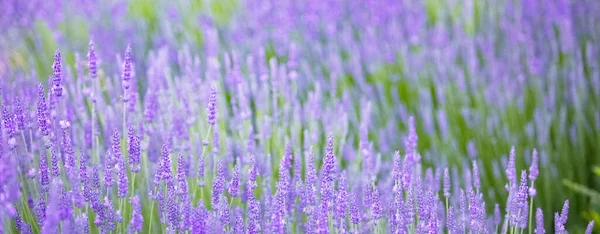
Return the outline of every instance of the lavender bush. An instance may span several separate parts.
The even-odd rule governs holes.
[[[520,233],[592,233],[600,220],[600,201],[592,190],[600,186],[591,169],[600,160],[600,3],[591,0],[521,1],[384,0],[268,1],[209,1],[116,0],[103,2],[83,1],[68,2],[20,1],[5,2],[0,14],[0,90],[0,233]]]

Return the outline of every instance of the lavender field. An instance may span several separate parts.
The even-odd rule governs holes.
[[[0,233],[320,233],[500,233],[505,234],[600,233],[600,1],[592,0],[123,0],[92,1],[88,0],[29,1],[1,0],[0,13]]]

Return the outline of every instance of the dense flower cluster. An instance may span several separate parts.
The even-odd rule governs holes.
[[[50,55],[20,58],[44,67],[34,79],[17,65],[5,71],[0,59],[0,233],[413,233],[567,233],[570,208],[585,206],[586,201],[547,194],[561,184],[549,182],[562,176],[587,181],[587,168],[572,175],[556,164],[598,163],[588,156],[600,150],[594,143],[600,135],[600,110],[586,107],[600,103],[599,41],[600,3],[571,4],[562,0],[542,4],[535,0],[465,5],[453,1],[311,0],[301,5],[291,1],[243,1],[229,22],[216,13],[200,21],[199,43],[182,46],[174,42],[189,39],[184,33],[165,30],[162,37],[150,33],[180,19],[174,14],[162,22],[160,13],[148,10],[148,34],[126,33],[131,44],[112,41],[103,33],[92,35],[85,52],[68,45]],[[6,16],[19,11],[19,3],[7,3]],[[115,25],[115,36],[134,28]],[[530,13],[535,7],[546,9],[548,16]],[[100,16],[101,8],[89,12],[89,19]],[[585,233],[593,233],[594,220],[586,226]],[[564,138],[577,147],[569,148],[560,142]],[[228,10],[219,2],[210,9]],[[145,37],[156,39],[150,43],[139,43]],[[115,63],[109,54],[117,54]]]

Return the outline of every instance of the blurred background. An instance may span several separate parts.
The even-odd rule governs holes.
[[[407,116],[415,116],[419,141],[418,148],[427,166],[451,165],[455,178],[468,174],[472,159],[479,163],[485,200],[505,203],[507,195],[504,169],[511,146],[516,148],[518,170],[528,168],[534,147],[540,154],[540,178],[536,182],[538,196],[536,205],[548,211],[559,211],[565,199],[570,199],[571,209],[568,226],[580,232],[589,220],[600,220],[600,0],[536,0],[397,0],[318,0],[302,1],[218,0],[177,0],[37,1],[2,0],[0,12],[0,81],[4,87],[18,87],[19,83],[46,82],[52,73],[52,59],[56,49],[60,47],[67,72],[76,80],[90,40],[96,41],[101,77],[118,76],[120,55],[129,42],[133,49],[137,90],[140,102],[144,102],[154,54],[164,51],[169,59],[159,64],[171,67],[173,74],[189,75],[205,73],[200,65],[197,70],[181,66],[181,60],[191,56],[203,65],[211,58],[236,63],[243,78],[250,74],[250,61],[245,59],[248,54],[256,55],[258,67],[267,67],[272,59],[289,66],[290,78],[298,80],[298,96],[286,98],[308,102],[325,103],[320,116],[333,116],[338,105],[347,106],[347,126],[343,126],[346,146],[337,154],[349,159],[354,158],[354,149],[367,147],[378,154],[379,162],[389,162],[394,151],[403,147],[402,137],[407,130]],[[362,135],[368,136],[371,145],[361,146]],[[336,120],[321,119],[324,125],[336,126]],[[367,115],[371,126],[367,129],[360,126]],[[0,93],[6,95],[12,91],[5,88]]]

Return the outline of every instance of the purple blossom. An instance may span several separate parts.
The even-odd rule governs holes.
[[[544,234],[545,232],[544,226],[543,213],[541,208],[537,208],[536,213],[536,227],[534,231],[535,234]]]
[[[44,151],[40,154],[39,165],[39,177],[41,188],[42,194],[48,193],[50,186],[49,188],[50,183],[48,167],[47,161],[47,157]]]
[[[330,134],[327,139],[326,155],[325,156],[323,160],[323,172],[324,182],[327,183],[332,182],[336,177],[337,170],[336,159],[333,150],[333,136]]]
[[[586,234],[592,234],[592,232],[594,228],[594,220],[593,220],[591,221],[590,221],[586,228],[585,233]]]
[[[211,203],[214,210],[217,206],[218,208],[220,194],[221,195],[224,191],[225,175],[225,169],[222,161],[218,161],[217,164],[217,168],[215,177],[213,181],[212,192],[212,201]]]
[[[88,73],[90,78],[92,79],[96,79],[97,77],[97,59],[95,49],[95,43],[91,40],[89,41],[88,50],[88,56],[87,54],[88,60]]]
[[[141,205],[140,199],[139,198],[137,194],[130,198],[130,203],[132,207],[132,213],[131,220],[129,226],[130,231],[136,232],[140,232],[142,228],[143,220]]]
[[[448,211],[446,223],[446,226],[449,234],[451,234],[458,233],[454,212],[454,208],[451,206],[449,206]]]
[[[448,168],[445,168],[444,172],[443,183],[443,193],[444,197],[449,198],[451,194],[450,192],[451,182]]]
[[[57,97],[61,97],[62,95],[62,87],[61,83],[62,77],[62,71],[61,54],[59,49],[57,49],[55,53],[54,62],[52,66],[53,70],[52,81],[52,93]]]
[[[217,118],[216,113],[216,92],[217,94],[216,87],[214,86],[211,87],[210,95],[208,103],[207,112],[207,118],[208,124],[214,127],[214,124],[215,126],[217,120],[215,119]]]
[[[473,178],[473,184],[474,186],[478,191],[481,187],[480,177],[477,162],[475,160],[472,162],[473,168],[472,174]]]
[[[140,162],[141,153],[140,142],[140,138],[135,132],[134,128],[130,125],[128,125],[128,160],[130,165],[131,171],[135,173],[139,172],[140,168]]]
[[[23,108],[20,101],[19,97],[15,97],[14,102],[14,107],[15,119],[16,125],[18,130],[22,130],[21,131],[25,129],[25,121],[24,117]]]
[[[205,185],[204,175],[205,171],[204,167],[205,167],[204,159],[204,155],[199,155],[198,159],[197,178],[197,185],[201,187],[204,187]]]
[[[37,111],[37,119],[40,132],[45,136],[49,135],[49,124],[47,108],[45,95],[44,94],[44,88],[43,84],[39,83],[38,86],[38,90]]]
[[[132,57],[131,53],[132,53],[130,44],[128,44],[126,49],[125,54],[123,65],[123,71],[122,76],[123,84],[122,82],[123,87],[125,90],[129,89],[132,70],[132,66],[131,63]],[[127,102],[128,98],[125,96],[123,101]]]
[[[238,195],[240,179],[239,171],[239,167],[236,165],[233,169],[233,175],[228,187],[228,193],[233,197],[237,197]]]
[[[260,206],[258,202],[255,198],[253,193],[249,196],[248,207],[248,222],[247,226],[248,232],[250,234],[257,234],[261,232],[260,211]]]
[[[509,185],[512,186],[516,186],[517,181],[516,180],[516,167],[515,162],[516,158],[515,147],[513,146],[512,145],[511,150],[509,156],[509,160],[506,169],[506,174],[509,181]]]

